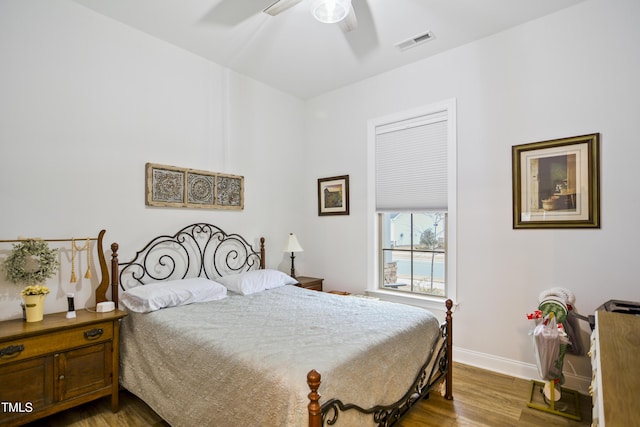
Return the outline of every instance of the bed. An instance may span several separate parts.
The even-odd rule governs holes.
[[[119,262],[117,243],[112,244],[111,275],[112,301],[129,312],[121,327],[120,384],[144,401],[172,426],[210,425],[219,427],[245,425],[294,426],[392,426],[418,401],[444,382],[446,399],[452,399],[451,376],[452,337],[451,300],[446,301],[446,320],[442,324],[429,312],[419,308],[370,299],[312,291],[295,286],[295,281],[283,273],[265,268],[265,239],[258,239],[259,251],[239,234],[228,234],[213,224],[199,223],[187,226],[175,233],[159,236],[148,242],[129,262]],[[207,298],[194,300],[192,283],[223,283],[226,295],[215,295],[207,287]],[[170,297],[163,295],[158,306],[156,291],[164,287],[171,287]],[[183,299],[177,298],[175,287],[185,285],[189,288]]]

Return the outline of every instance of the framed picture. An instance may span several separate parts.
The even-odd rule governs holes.
[[[349,175],[332,177],[318,179],[318,216],[333,215],[349,215]]]
[[[171,166],[159,165],[146,163],[146,204],[152,206],[180,207],[184,204],[185,181],[184,182],[185,175],[182,169]]]
[[[243,196],[244,182],[243,177],[239,176],[218,174],[216,177],[216,203],[219,208],[238,209],[243,209],[244,200]]]
[[[218,209],[231,209],[240,210],[244,208],[244,180],[242,176],[232,175],[157,164],[146,163],[146,194],[145,203],[149,206],[199,208]]]
[[[512,147],[513,199],[513,228],[600,228],[599,162],[599,133],[586,135],[514,146]]]

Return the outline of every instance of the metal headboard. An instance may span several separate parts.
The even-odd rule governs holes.
[[[260,252],[255,251],[245,238],[237,234],[229,234],[218,227],[208,223],[196,223],[183,228],[173,235],[162,235],[155,238],[136,254],[131,261],[120,263],[117,258],[118,244],[112,244],[112,279],[118,278],[117,283],[112,283],[113,287],[119,285],[122,290],[159,281],[174,280],[196,277],[205,277],[211,279],[265,267],[264,238],[260,238]]]

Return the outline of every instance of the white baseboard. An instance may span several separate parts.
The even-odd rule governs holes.
[[[453,361],[488,370],[523,379],[530,380],[540,380],[536,364],[530,364],[517,361],[461,348],[453,346]],[[581,376],[564,372],[565,378],[565,384],[562,386],[577,391],[582,394],[588,395],[591,381],[591,377]]]

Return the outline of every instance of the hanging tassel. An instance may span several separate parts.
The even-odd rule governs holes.
[[[90,271],[91,265],[91,255],[90,240],[88,237],[86,242],[87,256],[87,269],[84,278],[90,279],[91,277],[91,269]]]
[[[75,239],[72,239],[72,267],[71,278],[70,282],[74,284],[77,280],[75,272],[75,252],[80,251],[87,250],[87,260],[88,264],[87,271],[84,277],[87,278],[91,278],[90,265],[90,238],[88,238],[84,246],[80,248],[78,248],[75,242]]]
[[[71,269],[71,274],[70,283],[76,283],[77,281],[75,270],[75,241],[72,237],[72,250]]]

